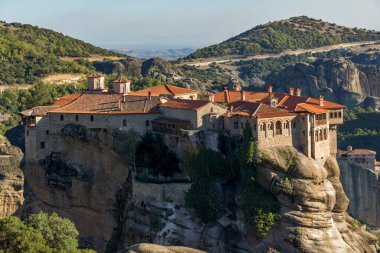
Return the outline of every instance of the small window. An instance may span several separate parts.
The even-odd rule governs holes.
[[[244,125],[242,121],[241,124],[241,129],[244,129]]]
[[[122,123],[124,125],[122,126],[127,126],[127,120],[125,118]]]
[[[149,120],[146,120],[145,122],[145,126],[148,127],[149,127],[150,123]]]
[[[60,121],[63,121],[64,119],[64,115],[60,115]]]
[[[254,131],[257,131],[257,124],[254,124]]]
[[[330,118],[333,118],[333,113],[330,113]]]
[[[210,109],[211,114],[212,113],[213,113],[214,110],[212,106]]]
[[[27,136],[29,136],[29,130],[27,130],[26,133]]]
[[[94,116],[92,114],[90,117],[90,121],[94,121]]]
[[[293,128],[296,128],[296,122],[293,122]]]
[[[46,132],[46,135],[49,135],[49,130],[44,131]]]
[[[45,148],[45,142],[40,142],[40,148],[43,149]]]
[[[303,136],[305,136],[305,131],[302,132]]]
[[[79,116],[77,115],[75,115],[75,121],[79,121]]]
[[[239,125],[238,126],[238,122],[234,122],[234,128],[237,129],[238,129]]]
[[[305,122],[305,117],[302,117],[302,121]],[[317,115],[317,117],[318,117],[318,116]]]
[[[342,113],[340,111],[338,114],[339,119],[340,118],[342,117]]]

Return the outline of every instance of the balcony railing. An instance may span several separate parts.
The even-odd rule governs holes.
[[[315,123],[317,126],[322,125],[328,124],[327,123],[327,119],[322,119],[324,120],[316,120]]]

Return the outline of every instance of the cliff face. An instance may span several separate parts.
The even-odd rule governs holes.
[[[377,175],[373,171],[364,168],[359,165],[347,162],[348,161],[339,161],[341,172],[340,178],[346,193],[350,200],[350,204],[348,210],[351,215],[370,226],[376,228],[380,228],[380,216],[379,218],[380,208],[378,202],[380,195],[380,183]]]
[[[7,217],[11,215],[15,214],[16,210],[23,204],[24,200],[23,194],[24,190],[24,177],[23,173],[20,168],[20,163],[23,157],[21,150],[11,145],[5,137],[0,135],[0,218]]]
[[[327,100],[331,100],[349,106],[355,105],[362,102],[367,97],[371,96],[380,97],[380,88],[378,84],[380,79],[380,70],[379,66],[373,65],[360,65],[355,63],[348,59],[340,58],[341,59],[324,60],[320,60],[310,63],[300,63],[287,67],[275,76],[273,77],[272,84],[278,89],[288,90],[289,87],[298,87],[302,88],[302,94],[306,96],[317,97],[321,94],[324,95]]]
[[[349,203],[339,179],[339,168],[335,158],[329,157],[324,166],[311,159],[304,156],[292,148],[267,150],[263,152],[263,166],[260,166],[257,177],[258,183],[272,192],[281,203],[281,221],[275,224],[270,233],[256,248],[260,252],[271,246],[283,252],[376,252],[376,238],[361,228],[355,231],[349,228],[346,220],[350,219],[345,212]]]
[[[92,131],[84,129],[78,133],[74,131],[69,134],[55,135],[59,144],[51,154],[37,164],[27,163],[25,170],[25,180],[28,185],[26,210],[27,214],[41,210],[48,212],[54,212],[73,221],[80,233],[81,245],[94,248],[100,252],[104,252],[107,242],[111,239],[114,229],[117,225],[115,214],[117,207],[119,193],[128,179],[129,169],[123,160],[112,149],[113,136],[109,133],[102,131]],[[125,194],[123,201],[128,202],[129,198]],[[71,130],[67,128],[64,132]]]

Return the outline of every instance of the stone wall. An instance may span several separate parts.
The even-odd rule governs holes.
[[[293,146],[295,135],[295,133],[292,122],[294,121],[295,116],[291,116],[287,117],[278,117],[266,119],[258,119],[257,132],[258,146],[263,149],[272,147]],[[280,134],[276,133],[276,123],[281,130]]]
[[[165,184],[145,183],[140,182],[133,177],[133,201],[143,201],[147,202],[152,201],[171,202],[182,205],[185,204],[184,193],[190,189],[192,183],[169,183]]]
[[[380,183],[378,177],[375,172],[355,163],[351,163],[346,160],[338,159],[338,161],[341,171],[340,177],[344,190],[350,201],[348,212],[355,218],[374,228],[380,228]]]

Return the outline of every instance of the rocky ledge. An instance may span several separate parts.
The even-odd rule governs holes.
[[[24,200],[23,194],[24,190],[24,177],[23,173],[20,168],[20,163],[23,157],[21,150],[16,147],[12,146],[9,142],[5,137],[0,135],[0,218],[6,217],[14,214],[19,207],[23,204]]]
[[[329,157],[323,166],[314,160],[306,157],[294,149],[290,148],[263,150],[262,155],[262,165],[258,170],[257,181],[264,187],[271,191],[281,203],[281,220],[273,226],[269,234],[256,248],[257,252],[262,252],[272,247],[282,252],[376,252],[376,237],[363,229],[352,229],[347,222],[351,219],[346,212],[349,202],[343,190],[339,177],[339,167],[335,158]]]

